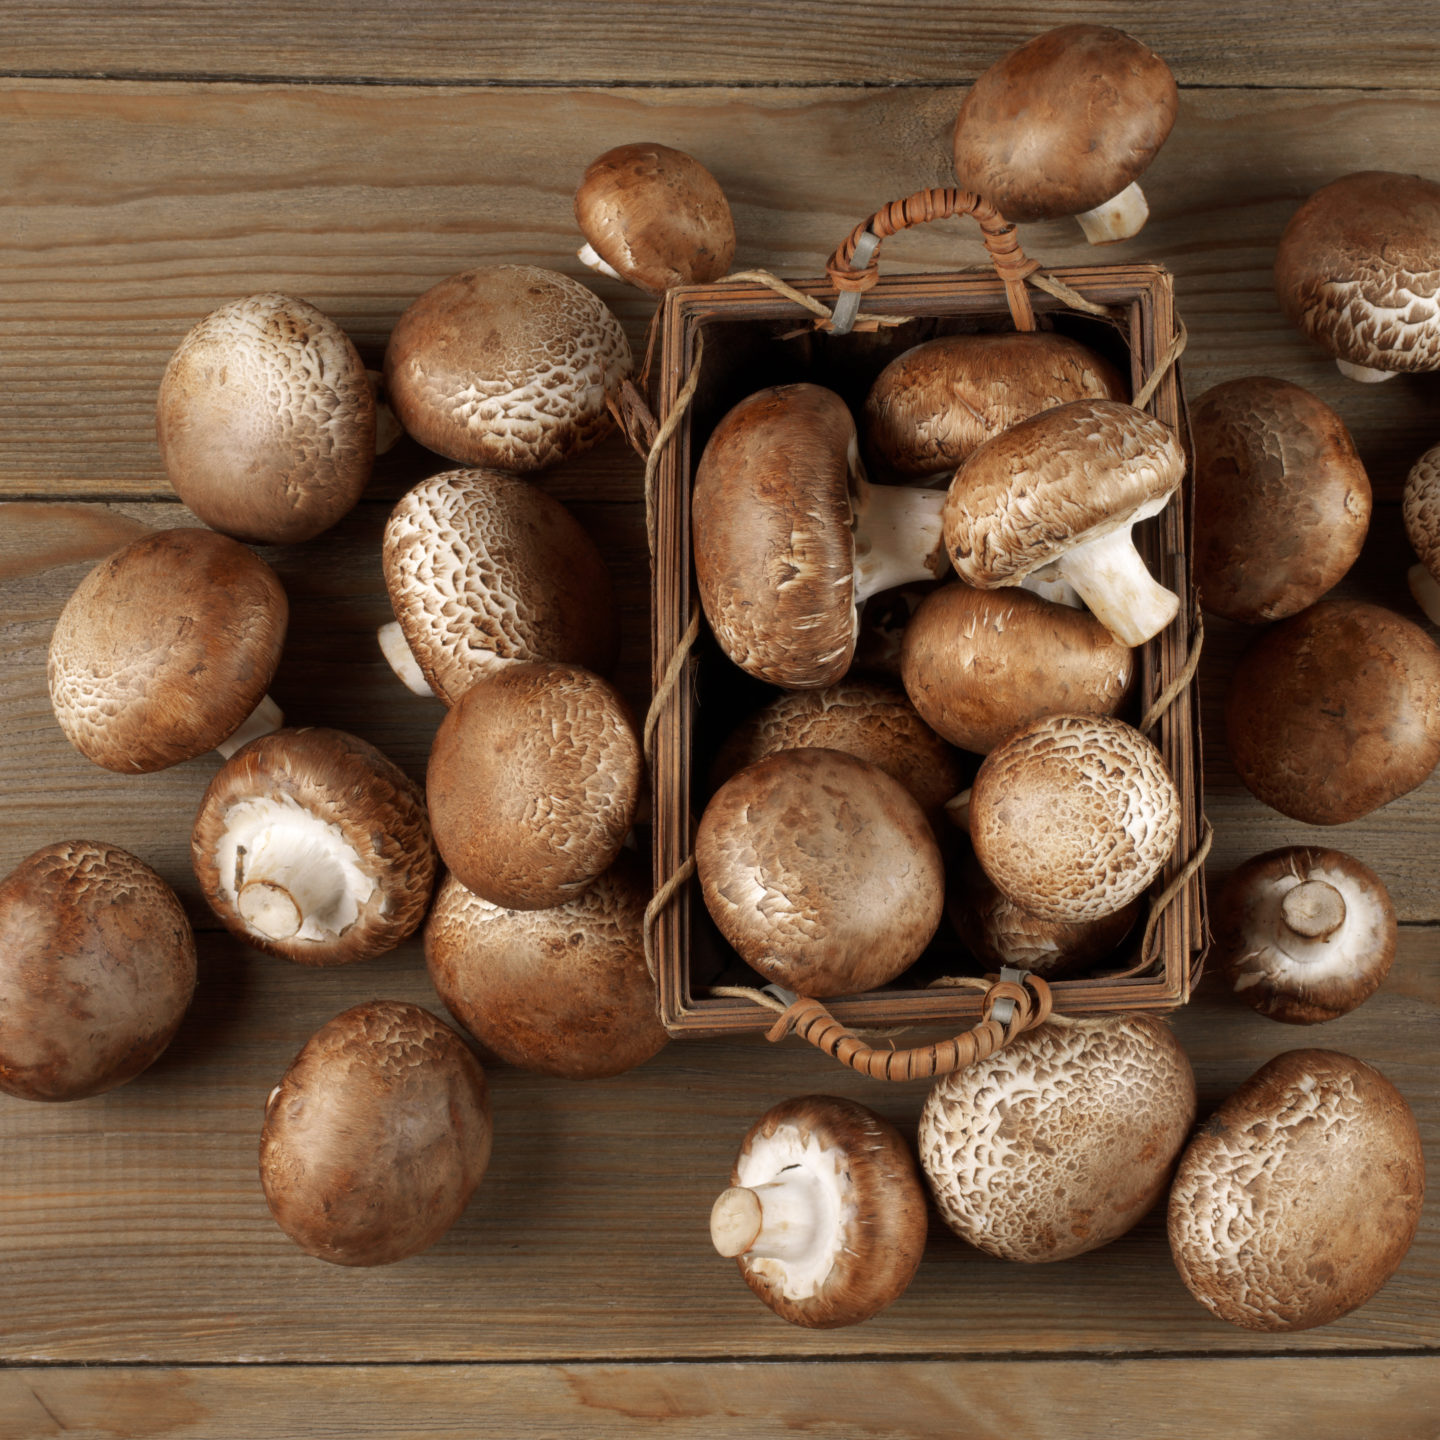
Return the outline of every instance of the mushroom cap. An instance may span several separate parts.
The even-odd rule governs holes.
[[[984,592],[956,581],[935,590],[920,605],[904,633],[900,674],[910,699],[926,724],[965,750],[985,755],[1015,730],[1048,713],[1114,715],[1125,703],[1136,675],[1134,650],[1118,642],[1090,612],[1050,602],[1020,587]]]
[[[616,664],[619,637],[609,572],[596,545],[563,504],[533,484],[500,471],[479,469],[448,471],[418,483],[398,502],[385,528],[382,559],[387,589],[403,634],[430,688],[450,706],[480,677],[510,660],[558,660],[606,673]]]
[[[1162,421],[1123,402],[1089,399],[1054,407],[1015,425],[971,452],[952,481],[944,512],[945,541],[957,574],[971,585],[986,588],[1015,584],[1075,545],[1122,528],[1162,507],[1183,479],[1186,461],[1175,432]]]
[[[633,822],[644,769],[631,714],[613,685],[581,667],[553,662],[517,662],[477,681],[448,712],[433,741],[427,776],[427,793],[435,839],[444,863],[467,889],[498,906],[528,910],[559,906],[579,894],[613,863]]]
[[[108,844],[77,840],[52,843],[29,856],[0,882],[0,1091],[27,1100],[67,1101],[93,1096],[133,1079],[160,1056],[175,1035],[193,995],[198,968],[192,930],[173,891],[153,870],[129,853]]]
[[[1110,362],[1078,342],[1051,332],[946,335],[917,345],[892,360],[876,378],[865,400],[861,421],[866,456],[874,471],[912,480],[953,470],[980,444],[1022,420],[1059,404],[1087,398],[1125,400],[1129,389]]]
[[[954,170],[961,186],[983,195],[1009,220],[1020,223],[1071,216],[1095,208],[1125,189],[1146,169],[1173,127],[1178,107],[1177,83],[1165,62],[1132,36],[1108,27],[1080,23],[1047,31],[1001,58],[977,79],[961,106],[954,130]]]
[[[942,1218],[955,1234],[991,1255],[1027,1263],[1064,1260],[1106,1244],[1130,1230],[1162,1196],[1196,1114],[1195,1082],[1189,1060],[1163,1020],[1134,1013],[1039,1027],[1023,1034],[991,1056],[939,1079],[923,1104],[918,1137],[920,1159]]]
[[[576,222],[595,251],[622,279],[655,296],[677,285],[715,281],[730,270],[737,238],[727,198],[708,169],[686,153],[653,141],[618,146],[597,157],[587,168],[574,200]]]
[[[1432,577],[1440,576],[1440,443],[1425,452],[1408,473],[1403,492],[1402,514],[1407,537],[1419,560]]]
[[[546,910],[506,910],[469,893],[452,875],[444,880],[425,931],[425,951],[431,979],[446,1008],[488,1049],[518,1068],[579,1080],[616,1076],[650,1059],[669,1039],[658,1018],[656,986],[647,969],[643,936],[644,912],[650,896],[638,862],[623,856],[579,896]]]
[[[1340,360],[1367,368],[1400,373],[1440,370],[1440,184],[1419,176],[1382,171],[1365,171],[1343,176],[1312,194],[1289,221],[1275,252],[1275,285],[1283,314],[1312,341]]]
[[[1333,598],[1321,602],[1260,633],[1244,651],[1232,672],[1225,702],[1225,725],[1230,756],[1244,784],[1258,799],[1291,818],[1315,825],[1343,824],[1371,812],[1424,782],[1440,759],[1440,648],[1414,623],[1380,606]]]
[[[210,530],[169,529],[142,536],[97,565],[75,590],[56,623],[49,651],[49,689],[56,718],[68,739],[86,757],[105,768],[125,773],[156,771],[205,753],[231,736],[261,702],[278,666],[288,618],[286,594],[272,569],[244,545]]]
[[[229,759],[212,778],[199,807],[191,842],[192,863],[205,899],[230,932],[254,947],[308,966],[330,966],[366,959],[393,949],[421,925],[432,896],[438,862],[421,789],[375,747],[353,735],[331,728],[280,729],[250,742]],[[277,876],[330,867],[344,879],[333,906],[300,907],[305,923],[289,938],[277,939],[254,927],[240,910],[240,893],[248,877],[261,876],[271,855]]]
[[[484,1071],[457,1032],[413,1003],[377,1000],[358,1005],[329,1021],[307,1041],[267,1101],[260,1148],[260,1175],[269,1209],[282,1230],[308,1254],[337,1264],[359,1266],[387,1264],[422,1252],[441,1238],[463,1211],[488,1166],[493,1141],[490,1106]]]
[[[813,1328],[831,1328],[865,1321],[893,1302],[907,1288],[922,1258],[928,1222],[924,1188],[907,1142],[893,1124],[856,1101],[825,1095],[811,1095],[784,1100],[762,1116],[744,1137],[732,1172],[731,1185],[752,1188],[772,1182],[793,1164],[834,1188],[833,1222],[827,1234],[829,1265],[820,1273],[801,1274],[780,1259],[742,1253],[735,1259],[748,1286],[770,1309],[790,1323]]]
[[[1179,1164],[1169,1202],[1169,1240],[1182,1279],[1198,1300],[1220,1318],[1251,1331],[1295,1331],[1327,1323],[1367,1302],[1399,1266],[1418,1228],[1425,1185],[1424,1162],[1417,1122],[1405,1099],[1376,1069],[1349,1056],[1323,1049],[1289,1051],[1272,1059],[1224,1101],[1191,1141]]]
[[[1179,834],[1181,806],[1178,793],[1157,748],[1136,729],[1112,717],[1057,715],[1043,718],[1016,732],[983,760],[971,790],[969,829],[977,858],[991,880],[1016,903],[1042,917],[1070,922],[1093,920],[1114,913],[1141,895],[1171,857]]]
[[[395,324],[385,356],[385,381],[390,401],[404,429],[423,445],[454,461],[528,474],[589,448],[611,428],[605,395],[630,373],[633,357],[619,322],[594,292],[563,274],[539,267],[521,265],[469,270],[441,281],[414,301]]]
[[[338,522],[358,501],[370,477],[376,453],[376,404],[362,359],[342,329],[313,305],[278,293],[262,293],[231,302],[208,314],[186,335],[166,366],[158,394],[156,434],[169,479],[180,498],[208,526],[245,541],[287,544],[308,540]]]
[[[802,994],[821,997],[862,992],[885,984],[913,964],[933,937],[943,913],[944,865],[924,812],[904,788],[874,765],[832,749],[791,749],[766,757],[732,777],[708,803],[697,831],[695,857],[705,902],[718,928],[743,959],[767,979]]]
[[[1340,580],[1358,557],[1367,533],[1372,505],[1371,487],[1359,454],[1342,420],[1328,405],[1295,384],[1267,377],[1245,377],[1212,387],[1192,407],[1191,430],[1195,448],[1194,578],[1207,611],[1245,624],[1285,618],[1314,603]]]

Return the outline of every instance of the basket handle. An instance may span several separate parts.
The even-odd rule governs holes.
[[[1034,331],[1037,326],[1024,278],[1041,267],[1022,253],[1015,226],[980,195],[953,187],[927,188],[902,199],[891,202],[856,227],[831,256],[825,270],[841,295],[830,328],[839,333],[847,333],[854,321],[860,295],[878,281],[878,251],[881,242],[898,231],[920,224],[964,214],[971,215],[980,226],[982,237],[997,272],[1004,283],[1010,312],[1017,330]]]

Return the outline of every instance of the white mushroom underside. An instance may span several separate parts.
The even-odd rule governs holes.
[[[1091,210],[1077,214],[1076,218],[1090,244],[1104,244],[1131,238],[1144,226],[1149,217],[1148,204],[1138,183],[1132,182],[1125,189]]]

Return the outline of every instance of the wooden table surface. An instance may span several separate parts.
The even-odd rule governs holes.
[[[469,266],[531,261],[580,276],[570,195],[590,158],[623,140],[656,139],[696,154],[728,191],[741,237],[737,264],[812,276],[847,229],[886,199],[949,180],[949,128],[966,84],[998,54],[1049,26],[1082,17],[1127,27],[1167,57],[1182,87],[1179,122],[1145,182],[1153,217],[1140,236],[1098,256],[1059,223],[1026,227],[1026,250],[1055,265],[1144,258],[1170,267],[1191,342],[1183,364],[1188,394],[1252,372],[1298,381],[1334,406],[1354,433],[1378,497],[1369,543],[1346,589],[1420,618],[1406,595],[1398,498],[1408,465],[1440,436],[1440,375],[1355,387],[1281,319],[1270,282],[1274,243],[1302,198],[1340,173],[1374,167],[1440,176],[1440,48],[1433,4],[1356,0],[1341,17],[1249,0],[1199,6],[921,3],[578,4],[412,3],[0,0],[0,873],[51,840],[88,835],[134,850],[176,887],[200,932],[200,989],[177,1040],[155,1068],[119,1091],[70,1106],[0,1102],[0,1436],[1032,1436],[1440,1436],[1440,1234],[1434,1202],[1401,1269],[1368,1306],[1326,1328],[1260,1337],[1212,1320],[1177,1279],[1158,1214],[1106,1249],[1048,1268],[1012,1266],[970,1250],[935,1223],[922,1268],[902,1301],[870,1323],[833,1333],[795,1330],[761,1307],[707,1243],[707,1212],[746,1126],[779,1098],[816,1089],[856,1096],[910,1129],[925,1087],[877,1087],[796,1043],[685,1041],[624,1078],[577,1086],[492,1065],[496,1158],[467,1214],[429,1254],[376,1272],[345,1271],[303,1257],[268,1217],[255,1155],[264,1097],[310,1032],[347,1005],[380,995],[435,1005],[418,942],[351,970],[309,972],[251,951],[216,929],[188,868],[188,830],[214,756],[141,778],[100,772],[64,742],[47,704],[45,652],[59,608],[93,562],[149,527],[194,523],[170,492],[152,434],[162,365],[185,331],[217,303],[267,288],[302,295],[335,317],[374,358],[403,307],[436,280]],[[1260,1020],[1211,980],[1174,1019],[1209,1109],[1274,1053],[1317,1043],[1376,1063],[1415,1107],[1431,1157],[1439,1155],[1440,777],[1367,819],[1323,833],[1267,811],[1240,786],[1223,746],[1218,703],[1245,633],[1213,621],[1202,669],[1212,883],[1260,848],[1317,839],[1357,854],[1388,881],[1402,922],[1398,960],[1384,989],[1354,1014],[1308,1033]],[[333,532],[299,548],[265,551],[291,594],[293,626],[274,692],[292,720],[355,730],[420,778],[440,710],[394,683],[372,641],[387,612],[376,543],[391,502],[440,463],[408,441],[381,462],[366,500]],[[622,686],[643,708],[649,676],[640,463],[615,440],[541,480],[593,530],[610,556],[623,602]],[[978,242],[954,223],[889,242],[890,265],[945,269],[982,263]],[[593,281],[638,341],[651,306],[637,291]]]

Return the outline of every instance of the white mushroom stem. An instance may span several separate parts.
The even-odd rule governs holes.
[[[947,493],[900,486],[878,486],[859,480],[853,482],[854,602],[858,609],[870,596],[893,587],[936,578],[949,567],[941,521]]]
[[[1346,378],[1362,383],[1372,384],[1392,380],[1399,372],[1380,369],[1359,365],[1337,357],[1336,362],[1337,367]]]
[[[1416,564],[1407,571],[1407,582],[1413,598],[1433,624],[1440,625],[1440,585],[1423,564]]]
[[[435,693],[428,683],[406,640],[398,622],[392,621],[381,627],[378,632],[378,641],[383,655],[397,675],[414,694],[435,699]]]
[[[383,373],[367,369],[366,374],[376,405],[375,451],[377,456],[385,454],[395,446],[404,435],[403,429],[385,397]]]
[[[720,1255],[731,1257],[743,1254],[791,1263],[805,1260],[820,1245],[822,1227],[828,1234],[834,1223],[821,1204],[820,1183],[815,1175],[798,1167],[754,1188],[732,1187],[721,1194],[711,1211],[711,1238]]]
[[[616,280],[623,280],[614,268],[601,258],[591,245],[587,242],[577,253],[578,258],[588,267]]]
[[[1163,630],[1178,614],[1179,598],[1153,578],[1131,539],[1131,524],[1163,509],[1167,496],[1138,510],[1130,523],[1073,546],[1055,562],[1060,574],[1074,587],[1094,615],[1120,643],[1133,647],[1140,646]]]
[[[1139,184],[1133,182],[1122,191],[1093,209],[1075,216],[1089,243],[1095,245],[1114,242],[1130,238],[1142,228],[1148,219],[1148,205]]]
[[[1077,591],[1059,572],[1057,565],[1052,563],[1030,573],[1021,580],[1020,587],[1029,591],[1052,603],[1061,604],[1074,609],[1084,609],[1084,603]]]
[[[268,693],[235,732],[229,738],[215,746],[215,750],[227,760],[244,745],[255,739],[279,729],[284,723],[283,713]]]
[[[945,803],[945,811],[948,818],[958,829],[969,833],[971,789],[967,788]]]
[[[1325,881],[1310,879],[1302,882],[1286,892],[1281,904],[1282,918],[1289,929],[1296,934],[1309,940],[1325,940],[1341,928],[1346,918],[1346,906],[1342,893]]]

